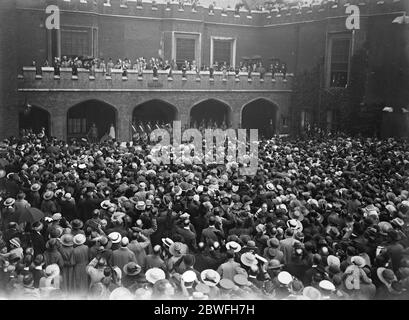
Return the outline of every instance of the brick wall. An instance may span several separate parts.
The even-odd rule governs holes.
[[[0,3],[0,139],[11,135],[15,135],[18,133],[17,104],[16,106],[17,98],[16,61],[16,21],[15,16],[16,12],[15,7],[15,2],[12,0],[2,0]]]

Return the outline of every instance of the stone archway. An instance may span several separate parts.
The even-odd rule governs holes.
[[[191,108],[190,113],[190,126],[198,128],[199,127],[206,127],[213,126],[215,123],[218,128],[224,126],[229,127],[231,124],[232,111],[230,106],[228,104],[217,99],[206,99],[196,104]]]
[[[276,124],[277,126],[277,120],[278,106],[274,103],[267,99],[263,98],[258,98],[246,104],[243,108],[241,112],[241,127],[247,129],[258,129],[259,137],[271,138],[277,131]]]
[[[43,127],[45,129],[45,133],[48,137],[51,134],[50,129],[50,119],[51,117],[49,112],[44,109],[40,107],[34,106],[29,106],[23,111],[19,113],[19,129],[31,130],[33,133],[37,134],[41,132]]]
[[[165,124],[170,123],[170,125],[173,121],[178,119],[178,111],[176,107],[169,103],[159,99],[154,99],[142,103],[138,105],[134,108],[132,117],[133,123],[143,122],[144,124],[148,122],[153,123]]]
[[[117,131],[117,111],[115,107],[105,102],[98,100],[87,100],[76,105],[70,108],[67,113],[67,139],[74,138],[87,138],[92,125],[95,124],[98,132],[98,140],[108,135],[111,125],[114,125],[115,130]]]

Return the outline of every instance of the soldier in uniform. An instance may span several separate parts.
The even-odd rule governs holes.
[[[98,139],[98,130],[95,123],[93,123],[89,131],[87,137],[88,135],[88,137],[92,143],[96,143]]]

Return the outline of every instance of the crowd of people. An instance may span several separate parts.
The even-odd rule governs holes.
[[[54,69],[54,74],[59,76],[62,68],[72,68],[72,75],[78,75],[78,69],[83,68],[89,70],[90,74],[95,76],[96,70],[100,70],[108,76],[111,76],[113,69],[122,71],[123,76],[127,76],[127,70],[136,70],[141,77],[145,70],[152,70],[155,77],[158,77],[158,70],[167,71],[169,77],[172,77],[172,71],[177,70],[181,71],[185,74],[188,71],[195,71],[200,77],[200,71],[209,71],[213,77],[213,72],[233,72],[237,73],[242,72],[247,72],[251,77],[251,73],[258,72],[263,76],[267,71],[275,75],[280,73],[286,76],[287,72],[287,64],[279,59],[274,59],[267,69],[261,61],[261,58],[257,59],[253,59],[247,58],[241,61],[238,66],[233,66],[225,61],[215,61],[212,66],[203,65],[199,66],[195,60],[190,61],[186,60],[177,62],[174,60],[171,61],[153,57],[149,59],[142,57],[137,58],[133,63],[130,58],[118,59],[115,62],[111,57],[106,62],[104,58],[95,58],[79,56],[63,56],[61,57],[55,57],[51,66],[47,59],[43,64],[42,67],[48,67],[52,66]],[[34,60],[31,65],[36,68],[38,74],[42,74],[41,66]]]
[[[259,143],[257,175],[242,176],[241,165],[232,160],[224,164],[194,164],[188,161],[165,165],[150,155],[151,146],[147,144],[121,145],[114,140],[103,143],[92,143],[82,140],[69,143],[42,134],[8,138],[0,143],[0,195],[1,217],[0,258],[0,290],[2,299],[191,299],[195,300],[208,299],[407,299],[409,283],[408,219],[409,215],[409,143],[402,141],[340,136],[264,140]]]

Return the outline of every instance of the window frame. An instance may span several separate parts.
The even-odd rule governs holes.
[[[231,44],[230,60],[229,65],[235,67],[236,65],[236,54],[237,38],[233,37],[212,36],[211,36],[210,39],[210,65],[212,66],[214,63],[214,41],[229,41]]]
[[[353,36],[352,32],[342,32],[340,33],[328,33],[327,38],[326,62],[325,85],[326,88],[345,88],[342,86],[331,86],[332,64],[332,52],[334,41],[341,40],[349,40],[349,51],[348,58],[347,77],[346,84],[348,87],[350,80],[351,60],[353,52]]]
[[[98,27],[90,26],[67,25],[61,25],[60,32],[60,47],[61,55],[67,55],[68,53],[63,52],[63,33],[68,31],[69,32],[82,32],[87,33],[88,39],[90,41],[88,47],[88,51],[87,56],[96,57],[97,57],[98,53],[98,34],[99,32]],[[74,54],[80,56],[80,54],[76,53]]]
[[[177,46],[176,46],[178,38],[191,39],[195,40],[195,52],[194,56],[195,56],[196,65],[200,68],[201,64],[201,42],[202,34],[197,32],[189,32],[177,31],[173,31],[172,34],[172,52],[171,56],[174,61],[176,62],[177,50]]]

